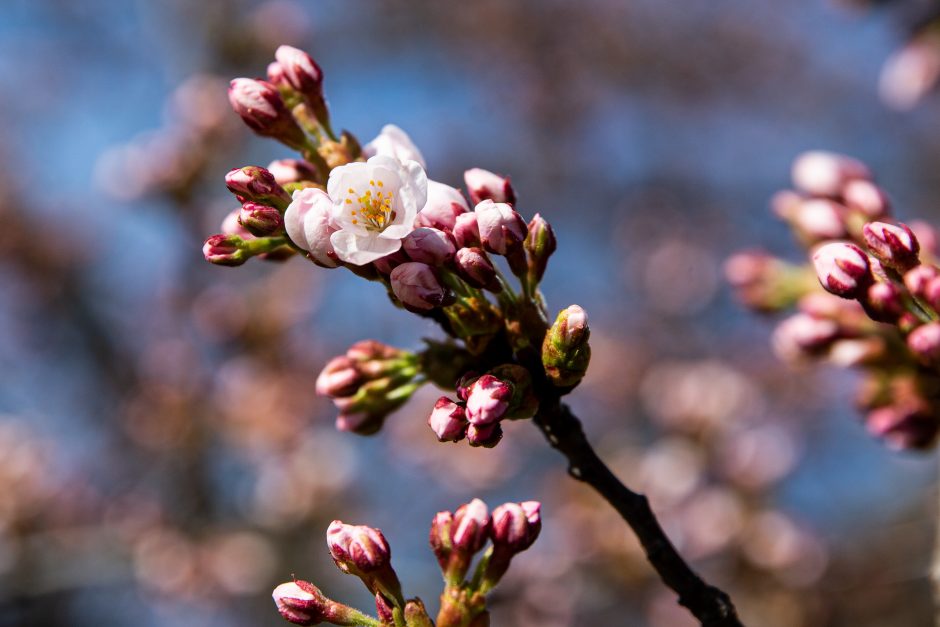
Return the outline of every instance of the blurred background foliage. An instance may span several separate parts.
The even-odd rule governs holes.
[[[434,328],[387,305],[381,288],[301,262],[251,264],[237,272],[204,263],[200,245],[234,205],[221,180],[230,168],[289,156],[244,129],[225,101],[229,77],[262,75],[278,43],[304,47],[323,65],[335,123],[367,141],[388,121],[404,128],[424,152],[432,178],[457,186],[464,169],[476,166],[511,175],[525,216],[539,212],[554,224],[560,243],[543,288],[553,311],[575,301],[590,311],[596,356],[587,378],[571,400],[596,446],[628,484],[648,493],[676,544],[709,578],[732,594],[746,623],[773,627],[925,625],[933,614],[928,571],[936,519],[935,462],[929,455],[893,455],[865,434],[851,405],[852,375],[818,370],[796,372],[776,362],[767,343],[771,325],[735,304],[719,275],[722,259],[754,244],[798,256],[786,230],[765,211],[771,193],[787,184],[789,163],[803,149],[823,148],[855,155],[870,165],[896,202],[899,218],[939,219],[940,103],[929,98],[908,114],[895,113],[877,99],[879,68],[908,33],[897,13],[852,11],[817,0],[623,1],[244,0],[189,1],[5,0],[0,25],[0,437],[0,625],[279,625],[269,591],[293,574],[315,582],[331,596],[370,608],[369,596],[331,567],[323,536],[332,518],[382,527],[407,590],[435,607],[440,575],[425,541],[431,516],[480,495],[488,502],[543,500],[543,538],[516,562],[493,607],[495,625],[621,624],[678,627],[692,623],[657,580],[624,525],[590,492],[565,477],[563,461],[530,425],[513,423],[496,450],[440,445],[424,422],[435,395],[430,388],[393,417],[380,435],[367,439],[334,432],[332,405],[314,396],[313,381],[326,359],[365,336],[411,348]]]

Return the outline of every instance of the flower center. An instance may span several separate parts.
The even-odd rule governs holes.
[[[384,185],[383,181],[370,180],[368,189],[361,193],[350,187],[345,202],[350,212],[352,224],[362,224],[367,230],[381,232],[396,218],[397,213],[391,208],[395,192],[383,190]]]

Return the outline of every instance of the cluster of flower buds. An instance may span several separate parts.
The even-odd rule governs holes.
[[[442,511],[435,516],[431,526],[430,543],[440,566],[445,584],[438,621],[438,626],[489,624],[480,620],[486,617],[485,596],[492,590],[507,571],[513,557],[529,548],[538,537],[541,527],[540,506],[539,502],[507,503],[494,509],[491,516],[486,505],[478,498],[457,508],[456,512]],[[471,574],[471,566],[475,556],[483,552]],[[492,544],[484,551],[487,541]]]
[[[500,423],[503,419],[523,419],[532,417],[538,409],[538,401],[532,389],[531,377],[524,367],[513,364],[503,364],[482,375],[471,373],[463,375],[456,385],[457,402],[445,396],[439,398],[429,416],[428,424],[441,442],[449,441],[456,442],[466,437],[471,446],[492,448],[503,438]]]
[[[866,415],[866,426],[871,433],[897,449],[931,447],[940,431],[940,292],[940,270],[936,265],[936,233],[925,223],[903,224],[892,220],[886,194],[873,182],[868,168],[854,159],[831,153],[811,152],[798,157],[793,168],[794,191],[779,192],[773,202],[774,210],[789,223],[809,251],[811,263],[800,269],[762,253],[742,253],[730,259],[726,267],[729,280],[738,287],[744,301],[759,311],[776,311],[795,305],[799,311],[778,325],[772,341],[777,356],[790,361],[822,359],[841,366],[862,368],[866,376],[859,402]],[[814,274],[824,293],[805,279]]]
[[[538,406],[533,388],[555,389],[558,396],[570,392],[584,376],[590,356],[586,313],[578,306],[567,307],[551,325],[539,286],[557,244],[551,225],[538,213],[527,223],[516,209],[517,196],[508,178],[476,167],[465,172],[466,196],[457,188],[427,178],[423,155],[403,130],[387,124],[376,138],[362,146],[349,132],[334,136],[323,90],[323,71],[307,53],[282,45],[268,71],[268,80],[235,79],[228,93],[232,106],[249,127],[300,152],[300,158],[276,160],[267,167],[249,166],[232,170],[225,183],[242,206],[225,219],[221,233],[208,238],[203,249],[207,260],[218,265],[240,265],[253,256],[280,260],[299,252],[323,268],[344,267],[364,278],[383,283],[393,304],[438,322],[451,339],[417,355],[365,341],[329,363],[317,381],[317,392],[332,398],[340,411],[337,427],[365,435],[379,430],[385,418],[427,380],[452,390],[457,379],[457,401],[441,397],[430,416],[430,425],[441,441],[467,439],[472,446],[494,446],[502,437],[501,419],[531,418]],[[506,269],[517,279],[518,288],[507,278]]]
[[[495,509],[491,517],[483,501],[475,499],[471,503],[461,506],[456,513],[439,512],[432,521],[430,543],[444,574],[445,586],[436,623],[437,627],[488,626],[486,597],[506,572],[514,556],[530,547],[537,537],[541,526],[539,502],[507,503]],[[376,617],[328,598],[314,584],[298,579],[275,587],[273,598],[282,617],[292,623],[302,625],[328,624],[385,627],[431,627],[435,625],[419,598],[405,599],[399,579],[392,565],[389,544],[380,530],[366,526],[356,526],[334,521],[327,530],[327,543],[334,562],[339,569],[360,579],[376,600]],[[475,555],[482,551],[488,540],[492,543],[478,562],[471,581],[464,581]]]
[[[380,429],[386,417],[405,403],[424,382],[417,354],[391,347],[374,340],[364,340],[352,345],[345,354],[332,359],[321,372],[316,382],[316,393],[331,398],[340,412],[336,422],[337,429],[365,435],[374,433]]]

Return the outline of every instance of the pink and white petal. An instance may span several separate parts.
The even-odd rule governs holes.
[[[364,265],[395,252],[401,248],[401,239],[381,239],[374,235],[367,237],[360,237],[348,231],[336,231],[330,237],[330,241],[337,255],[343,261],[355,265]]]

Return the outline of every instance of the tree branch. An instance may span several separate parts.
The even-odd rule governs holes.
[[[664,583],[679,595],[678,603],[687,608],[698,620],[703,627],[743,627],[728,594],[704,581],[684,560],[666,535],[650,507],[646,497],[631,490],[618,479],[597,455],[587,440],[579,419],[561,402],[557,394],[543,395],[541,407],[533,419],[551,445],[569,460],[568,472],[574,478],[591,486],[615,509],[629,525],[639,539],[648,559]]]

